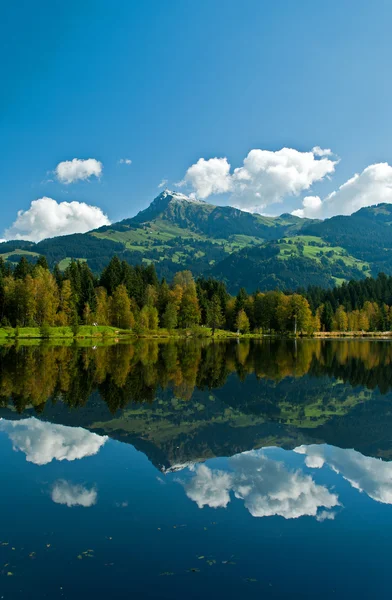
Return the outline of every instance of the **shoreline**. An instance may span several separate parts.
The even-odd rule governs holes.
[[[172,331],[161,329],[154,331],[137,332],[128,330],[124,330],[110,326],[98,326],[80,325],[76,331],[69,327],[47,327],[43,333],[39,327],[21,327],[17,328],[7,327],[0,328],[0,342],[24,340],[80,341],[85,340],[110,341],[149,339],[165,340],[170,339],[208,339],[212,340],[237,339],[346,339],[381,339],[388,340],[392,339],[392,331],[381,332],[377,331],[367,332],[363,331],[337,332],[315,332],[311,334],[286,334],[240,333],[217,329],[214,336],[209,328],[202,328]]]

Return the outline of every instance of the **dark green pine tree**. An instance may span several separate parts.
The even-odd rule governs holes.
[[[49,270],[49,266],[46,257],[41,255],[38,259],[36,263],[37,266],[41,266],[43,268],[47,270]]]
[[[54,266],[53,271],[53,275],[55,279],[58,286],[60,286],[64,278],[57,262]]]
[[[208,302],[207,311],[207,324],[211,327],[212,331],[212,335],[214,336],[216,328],[222,327],[224,320],[220,300],[218,294],[214,294],[213,298]]]
[[[328,300],[324,305],[324,307],[321,318],[322,325],[324,326],[326,332],[327,331],[331,331],[332,329],[332,322],[334,314],[334,312],[331,304]]]
[[[246,288],[241,288],[238,293],[236,298],[235,305],[235,311],[236,315],[240,310],[245,310],[246,304],[248,300],[248,294],[245,289]]]
[[[95,282],[93,274],[85,261],[84,263],[79,263],[80,267],[81,281],[81,292],[79,306],[79,314],[82,315],[86,304],[88,304],[91,311],[94,311],[96,307]]]
[[[15,279],[25,279],[27,275],[32,273],[33,267],[33,265],[25,258],[27,257],[22,256],[19,262],[16,266],[14,271],[14,275]]]
[[[118,257],[114,256],[110,261],[106,268],[102,272],[100,279],[100,285],[107,289],[108,295],[112,295],[115,290],[122,282],[123,271],[121,263]]]

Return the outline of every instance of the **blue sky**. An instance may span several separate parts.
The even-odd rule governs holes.
[[[8,4],[3,9],[0,31],[2,93],[0,97],[1,198],[2,220],[0,231],[11,227],[18,210],[28,211],[32,201],[45,197],[61,202],[82,202],[99,207],[113,221],[134,215],[157,195],[159,182],[167,180],[167,186],[191,193],[214,203],[227,203],[272,215],[295,210],[303,216],[323,216],[352,210],[380,200],[392,202],[392,137],[390,68],[392,43],[390,33],[392,6],[389,1],[333,0],[328,3],[249,0],[149,1],[143,2],[93,1],[58,3],[42,0]],[[59,182],[53,172],[59,163],[77,158],[101,161],[102,175],[66,184]],[[233,174],[252,150],[269,151],[268,155],[254,155],[258,174],[245,191]],[[269,167],[283,166],[283,181],[267,172]],[[299,153],[287,156],[275,155],[283,146]],[[332,154],[309,154],[313,148],[331,149]],[[187,176],[187,170],[203,157],[205,162]],[[357,172],[360,178],[339,190]],[[226,164],[207,162],[214,157],[226,160]],[[133,164],[119,164],[120,158],[129,158]],[[315,163],[326,160],[323,170]],[[301,171],[291,178],[293,168]]]

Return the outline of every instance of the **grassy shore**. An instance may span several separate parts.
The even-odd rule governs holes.
[[[319,339],[322,338],[327,338],[331,339],[338,338],[356,338],[360,337],[369,338],[392,338],[392,331],[374,331],[370,332],[360,331],[335,331],[331,332],[315,332],[312,336]]]
[[[240,334],[226,330],[216,329],[213,337],[212,328],[204,327],[196,327],[189,329],[179,329],[175,330],[159,329],[155,331],[136,332],[131,330],[125,330],[109,326],[95,326],[81,325],[76,330],[71,327],[20,327],[16,328],[8,327],[0,328],[0,341],[23,339],[23,340],[46,339],[59,340],[88,339],[107,340],[144,338],[149,339],[173,339],[197,337],[202,338],[227,339],[259,339],[265,337],[293,338],[294,335],[274,335],[258,333],[248,333]],[[349,332],[316,332],[310,337],[331,339],[342,338],[356,338],[360,337],[373,338],[392,338],[392,332],[373,332],[351,331]]]
[[[90,339],[94,338],[101,339],[119,338],[123,339],[132,338],[160,339],[175,338],[189,338],[193,337],[208,338],[213,338],[212,329],[205,327],[196,327],[188,329],[178,329],[174,330],[160,329],[153,331],[138,332],[130,330],[125,330],[109,326],[90,326],[84,325],[78,327],[76,330],[71,327],[47,327],[43,328],[35,327],[16,327],[18,328],[6,327],[0,328],[0,340],[31,339],[49,339],[62,340],[83,339]],[[214,335],[214,339],[239,338],[261,338],[262,334],[239,334],[224,330],[216,329]]]
[[[134,337],[134,334],[128,330],[122,330],[114,327],[106,326],[79,326],[75,332],[72,327],[48,327],[44,329],[37,327],[20,327],[16,328],[6,327],[0,328],[0,339],[50,339],[96,338],[102,338],[130,337]]]

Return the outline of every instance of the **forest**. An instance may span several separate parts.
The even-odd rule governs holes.
[[[81,325],[110,326],[137,334],[143,334],[164,329],[168,331],[189,330],[200,335],[222,331],[246,334],[313,334],[317,332],[388,331],[392,330],[392,278],[380,273],[377,277],[346,283],[332,289],[313,287],[290,293],[257,290],[250,295],[242,287],[236,296],[230,295],[224,283],[216,279],[200,277],[195,280],[190,271],[178,271],[169,285],[164,279],[159,280],[153,264],[131,265],[115,256],[97,277],[85,261],[72,260],[63,272],[56,264],[51,271],[45,257],[40,256],[34,265],[23,256],[14,267],[0,259],[0,323],[3,328],[40,327],[43,336],[48,327],[71,327],[75,335]]]

